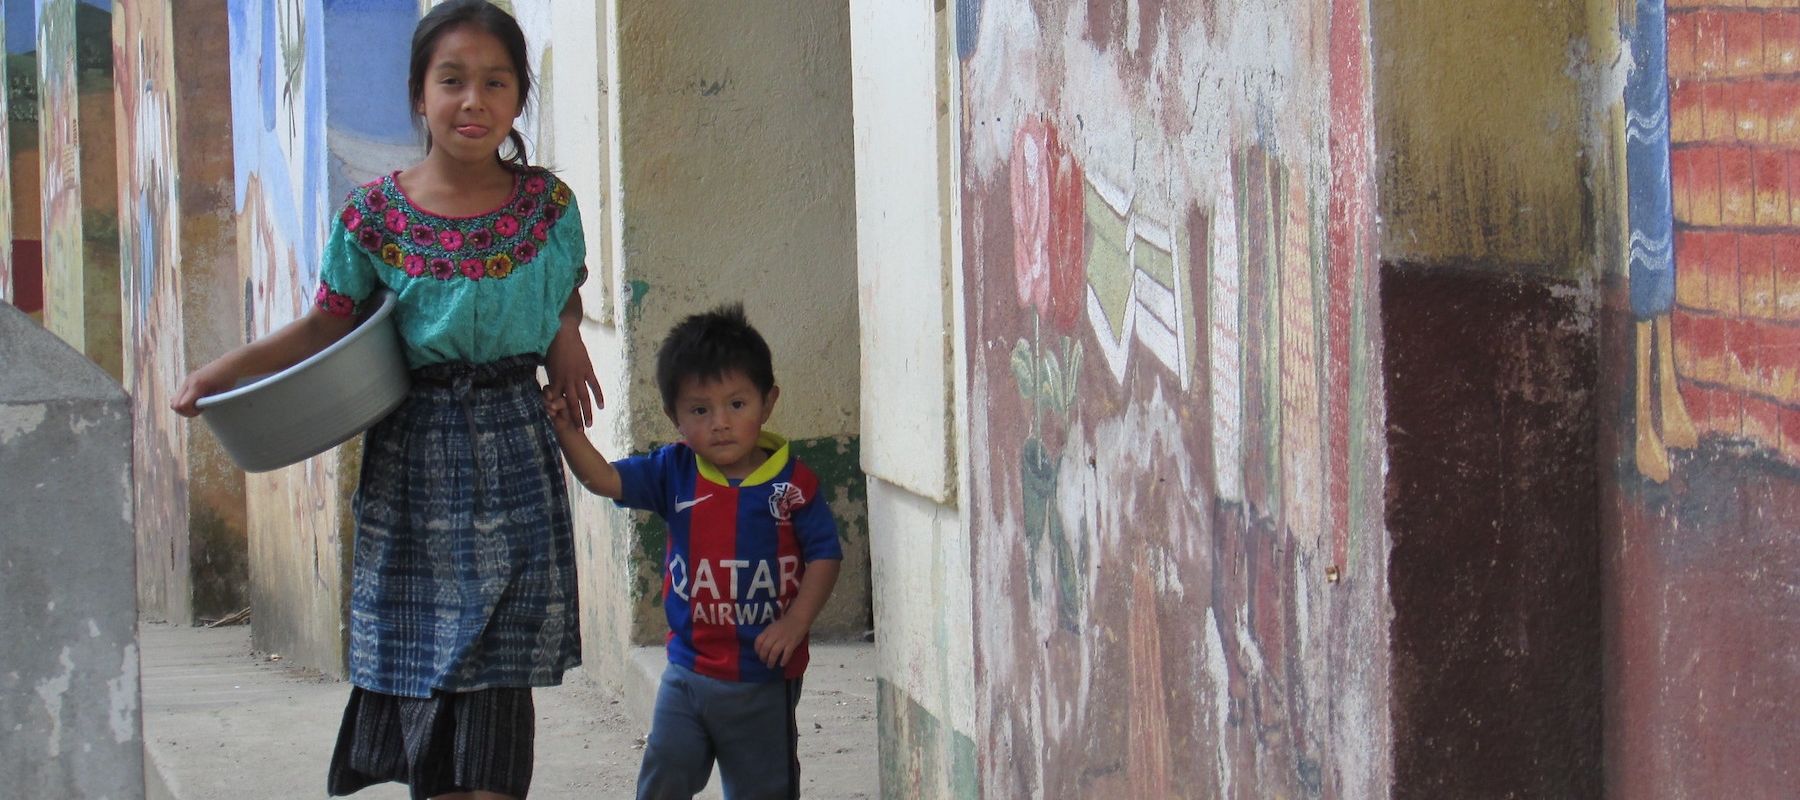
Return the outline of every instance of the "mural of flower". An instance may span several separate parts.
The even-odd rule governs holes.
[[[1014,274],[1020,303],[1034,309],[1058,332],[1072,332],[1085,306],[1087,228],[1084,211],[1084,174],[1054,124],[1036,116],[1025,119],[1016,132],[1010,170],[1010,184],[1014,230]]]
[[[1045,408],[1065,431],[1076,403],[1076,390],[1085,350],[1075,331],[1086,305],[1087,227],[1084,205],[1085,184],[1082,168],[1063,141],[1057,127],[1039,115],[1022,120],[1015,135],[1009,173],[1013,228],[1015,286],[1020,305],[1032,311],[1031,336],[1018,339],[1011,353],[1011,366],[1021,395],[1033,408],[1028,431],[1021,448],[1022,518],[1029,560],[1035,564],[1048,544],[1052,571],[1056,577],[1059,621],[1066,627],[1075,628],[1083,595],[1078,582],[1082,558],[1068,538],[1056,510],[1061,456],[1045,444]],[[1037,569],[1027,566],[1033,598],[1041,592]],[[1046,349],[1044,327],[1047,322],[1056,346]]]

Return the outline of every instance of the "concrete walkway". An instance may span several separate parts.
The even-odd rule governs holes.
[[[147,783],[150,800],[239,800],[243,798],[324,797],[324,777],[349,685],[251,652],[247,626],[208,629],[147,623],[140,626]],[[632,797],[647,716],[659,672],[660,650],[634,652],[629,703],[577,674],[563,686],[535,693],[539,722],[532,800],[563,800]],[[875,798],[878,774],[873,645],[817,643],[800,709],[801,751],[806,798]],[[406,789],[390,783],[354,795],[369,800],[404,800]],[[701,798],[720,798],[716,778]]]

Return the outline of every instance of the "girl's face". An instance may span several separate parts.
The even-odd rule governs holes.
[[[518,74],[504,44],[499,39],[476,25],[461,25],[446,32],[438,39],[425,72],[421,96],[414,111],[424,116],[432,142],[432,155],[442,154],[455,160],[473,164],[494,162],[496,152],[512,130],[512,124],[522,111]]]

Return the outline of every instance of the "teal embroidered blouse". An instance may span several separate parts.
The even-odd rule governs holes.
[[[487,213],[468,217],[441,216],[413,205],[391,174],[352,190],[334,226],[323,253],[316,306],[340,318],[353,315],[380,286],[397,293],[396,320],[410,368],[451,361],[486,363],[517,354],[544,354],[558,327],[558,315],[572,291],[586,279],[585,246],[578,209],[569,188],[550,172],[535,169],[517,172],[513,193],[503,205]]]

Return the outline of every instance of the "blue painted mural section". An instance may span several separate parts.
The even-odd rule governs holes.
[[[7,53],[12,54],[30,53],[36,51],[36,4],[27,0],[7,0],[4,4],[6,23],[5,43]]]
[[[410,165],[423,155],[422,143],[412,123],[406,83],[411,36],[420,12],[416,0],[325,0],[325,18],[328,143],[330,150],[328,189],[332,198],[341,198],[353,188],[380,173]]]
[[[323,84],[315,78],[323,61],[323,37],[306,35],[308,21],[322,18],[321,0],[280,0],[276,2],[229,3],[229,14],[236,207],[242,212],[253,177],[258,181],[271,218],[276,220],[286,244],[309,277],[316,279],[318,258],[325,230],[324,125]]]
[[[1626,90],[1629,247],[1629,281],[1632,310],[1639,320],[1667,314],[1673,309],[1675,293],[1672,194],[1670,174],[1670,145],[1665,0],[1637,0],[1635,23],[1627,32],[1633,64],[1628,76]]]
[[[344,195],[356,184],[416,159],[419,153],[406,98],[406,67],[411,33],[418,16],[417,0],[279,0],[229,4],[236,205],[243,212],[250,186],[256,184],[283,246],[289,247],[307,285],[316,279],[318,258],[331,218]]]

